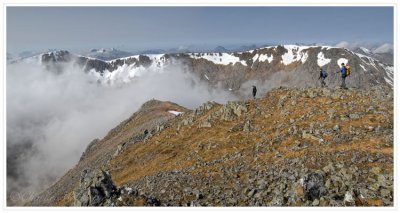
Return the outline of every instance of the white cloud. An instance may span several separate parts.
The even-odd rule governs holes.
[[[350,43],[346,41],[342,41],[333,46],[341,48],[345,48],[349,49],[350,45]]]
[[[76,163],[89,142],[95,138],[102,138],[112,128],[131,115],[145,102],[151,99],[156,99],[175,102],[185,107],[193,108],[209,100],[223,102],[236,98],[229,93],[216,89],[211,89],[197,78],[180,66],[171,66],[161,73],[149,71],[130,83],[123,86],[105,86],[97,83],[93,77],[86,74],[81,70],[65,65],[63,74],[55,74],[44,69],[40,65],[33,63],[7,65],[7,149],[9,154],[18,153],[25,156],[21,158],[8,155],[7,159],[19,159],[11,161],[15,164],[9,166],[7,182],[8,190],[20,190],[37,192],[50,185],[52,181],[61,176]],[[21,151],[21,146],[27,149]],[[26,146],[30,142],[32,146]]]
[[[373,50],[373,53],[385,53],[392,52],[393,50],[393,45],[391,44],[385,43]]]

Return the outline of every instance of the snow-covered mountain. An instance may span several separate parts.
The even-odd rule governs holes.
[[[385,43],[376,43],[358,42],[352,43],[344,41],[342,41],[335,45],[335,47],[339,47],[348,49],[354,52],[362,54],[367,56],[372,57],[384,63],[390,64],[393,65],[394,57],[394,53],[393,44]]]
[[[388,44],[383,44],[385,45],[382,45],[377,48],[370,49],[361,46],[354,49],[353,51],[376,59],[384,63],[388,64],[393,65],[394,56],[393,54],[393,50],[392,46]]]
[[[359,49],[366,52],[353,52],[348,49],[326,46],[276,45],[242,52],[226,53],[186,53],[164,54],[150,54],[136,55],[110,60],[101,60],[84,56],[75,55],[67,51],[59,51],[42,54],[38,60],[50,70],[61,71],[60,63],[72,62],[86,72],[98,78],[99,82],[106,84],[127,83],[146,72],[163,72],[166,66],[180,66],[189,70],[212,86],[219,85],[228,90],[238,90],[248,81],[254,81],[274,87],[281,86],[294,86],[301,87],[318,85],[319,70],[321,67],[327,70],[329,75],[327,82],[328,86],[338,85],[341,77],[336,73],[342,62],[347,63],[351,66],[352,73],[347,81],[350,86],[360,88],[366,88],[376,85],[388,85],[393,86],[393,66],[368,55],[368,50]]]

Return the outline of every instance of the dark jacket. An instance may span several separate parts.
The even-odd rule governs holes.
[[[322,70],[320,71],[320,75],[319,79],[322,79],[320,78],[325,79],[327,76],[327,74],[325,70]]]
[[[257,91],[256,87],[253,87],[253,94],[254,96],[257,92]]]

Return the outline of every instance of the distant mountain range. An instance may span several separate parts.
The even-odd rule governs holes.
[[[393,49],[385,45],[373,50],[368,49],[364,47],[357,47],[356,49],[352,50],[357,53],[363,54],[367,56],[375,58],[383,62],[383,63],[392,64],[393,64],[394,60],[393,53]]]
[[[118,58],[126,57],[132,55],[133,55],[133,53],[120,50],[113,48],[105,49],[107,48],[102,48],[100,49],[93,49],[89,51],[89,52],[85,54],[86,53],[82,54],[85,56],[103,60],[110,60]]]
[[[238,91],[248,81],[269,82],[275,86],[283,85],[293,87],[314,86],[318,85],[318,72],[321,67],[327,70],[330,76],[327,80],[328,86],[338,85],[340,80],[335,73],[340,67],[340,63],[348,63],[352,68],[352,73],[348,80],[349,85],[360,88],[366,88],[376,85],[393,85],[393,65],[389,63],[391,55],[371,53],[364,49],[360,48],[355,51],[351,51],[347,49],[327,46],[276,45],[244,51],[228,53],[223,52],[193,53],[147,54],[135,55],[106,61],[90,57],[76,55],[66,51],[55,51],[43,54],[35,59],[39,61],[51,71],[62,72],[62,63],[73,63],[89,74],[96,75],[100,82],[111,84],[118,84],[122,82],[128,82],[132,79],[148,71],[161,71],[166,67],[175,65],[184,66],[200,78],[206,81],[212,86],[221,85],[226,89],[232,91]]]

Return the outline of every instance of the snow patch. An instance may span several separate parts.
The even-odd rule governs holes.
[[[246,61],[240,60],[239,57],[234,56],[233,54],[225,53],[192,53],[188,55],[191,56],[189,57],[196,59],[204,59],[212,62],[216,64],[227,65],[233,65],[237,63],[238,62],[245,66],[247,66]]]
[[[366,68],[362,65],[360,64],[359,64],[362,69],[366,72],[367,72]]]
[[[282,55],[282,62],[284,65],[288,65],[294,62],[299,61],[301,60],[303,64],[306,60],[307,60],[308,56],[307,52],[302,51],[311,47],[307,46],[303,46],[291,45],[284,45],[284,48],[288,50],[287,51],[286,53]]]
[[[384,77],[384,80],[393,87],[393,81],[390,79],[386,77]]]
[[[138,66],[136,62],[132,63],[128,65],[127,61],[130,60],[135,59],[139,61],[139,55],[131,56],[123,58],[107,61],[110,65],[117,63],[117,60],[121,60],[124,62],[123,65],[119,66],[113,71],[106,70],[101,74],[96,74],[95,70],[88,72],[96,77],[101,75],[98,79],[103,83],[113,85],[117,83],[127,83],[131,82],[134,77],[139,77],[145,73],[150,71],[158,73],[164,73],[164,67],[168,65],[167,60],[164,54],[150,54],[148,55],[142,55],[147,57],[152,61],[149,67]]]
[[[263,54],[259,56],[259,61],[264,62],[267,60],[269,64],[270,62],[271,64],[272,59],[273,61],[273,57],[272,53],[271,56],[268,56],[267,54]]]
[[[331,59],[329,59],[325,58],[323,53],[321,52],[319,52],[317,56],[318,59],[317,64],[318,62],[318,66],[322,67],[323,66],[329,63],[330,63]]]
[[[394,80],[394,67],[392,66],[387,65],[380,63],[379,64],[385,71],[386,76],[384,78],[386,82],[392,86],[393,86]]]
[[[308,58],[308,52],[305,52],[302,58],[301,57],[301,62],[304,64]]]
[[[322,48],[320,49],[324,49],[328,50],[333,48],[337,48],[338,47],[326,46],[321,46]]]
[[[183,112],[176,111],[172,110],[169,110],[168,112],[175,115],[176,116],[177,116],[183,113]]]
[[[359,57],[365,62],[372,66],[377,70],[378,70],[377,66],[375,65],[375,61],[377,61],[373,58],[362,54],[356,53],[355,54]]]
[[[253,61],[253,63],[258,59],[259,55],[257,54],[255,55],[254,55],[252,59]]]

